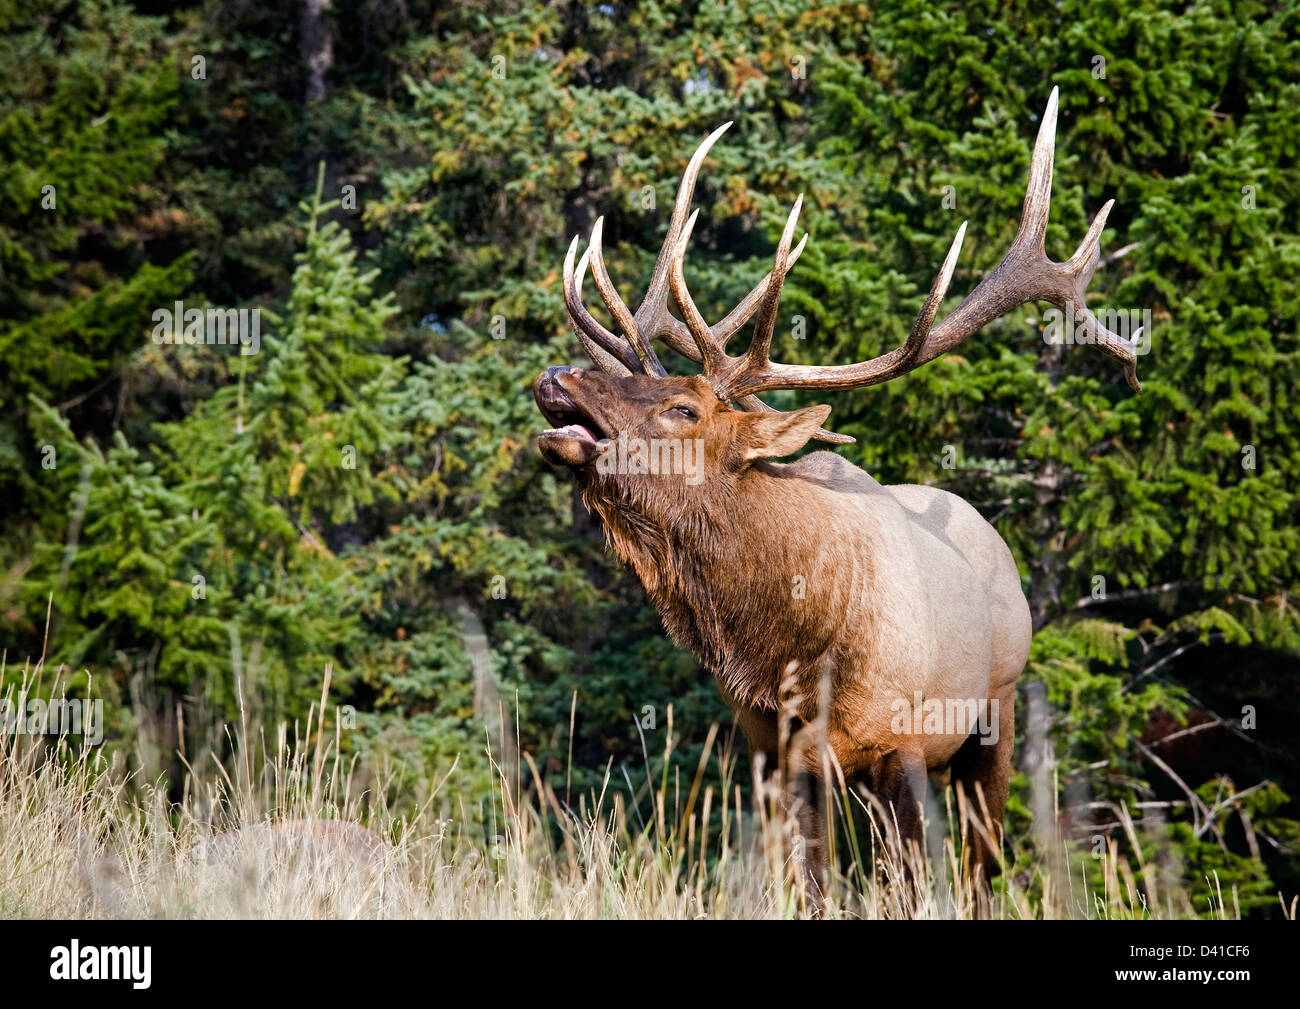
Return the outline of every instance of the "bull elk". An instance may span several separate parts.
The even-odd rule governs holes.
[[[536,403],[553,428],[538,437],[542,456],[573,471],[584,503],[601,521],[615,553],[635,570],[674,640],[697,655],[714,675],[750,746],[773,766],[790,709],[782,709],[782,672],[793,669],[796,725],[819,729],[818,741],[783,770],[823,778],[827,750],[847,780],[890,807],[904,841],[918,841],[928,772],[947,770],[965,805],[983,820],[967,839],[970,873],[985,880],[996,872],[1013,746],[1015,686],[1029,653],[1032,623],[1015,561],[1006,543],[969,503],[939,488],[917,485],[886,486],[833,452],[814,452],[788,464],[777,463],[812,441],[852,442],[823,428],[829,405],[778,412],[757,397],[776,389],[840,390],[875,385],[900,377],[954,348],[991,321],[1026,303],[1044,300],[1073,313],[1098,349],[1118,361],[1136,391],[1136,342],[1108,330],[1085,307],[1085,291],[1098,265],[1100,236],[1113,201],[1104,204],[1071,259],[1059,264],[1045,255],[1058,98],[1054,87],[1037,133],[1019,230],[1005,255],[955,310],[934,324],[960,254],[966,223],[961,225],[907,339],[899,348],[853,365],[817,366],[774,363],[770,351],[782,284],[808,238],[791,247],[802,197],[796,201],[781,235],[772,269],[722,321],[708,325],[687,289],[683,261],[696,216],[689,208],[700,166],[728,123],[703,140],[684,172],[664,243],[642,304],[632,313],[610,279],[602,253],[602,219],[575,270],[576,237],[568,250],[563,273],[564,298],[572,327],[596,368],[550,367],[533,383]],[[814,808],[791,792],[784,801],[804,839],[804,873],[815,890],[824,884],[824,831]],[[692,480],[630,451],[631,444],[699,446]],[[587,267],[621,337],[609,331],[584,307],[580,289]],[[701,374],[671,378],[652,347],[656,339],[700,365]],[[930,718],[936,703],[943,709],[989,712],[988,732],[949,717]],[[753,316],[753,340],[741,356],[729,356],[726,343]],[[667,310],[670,291],[680,318]]]

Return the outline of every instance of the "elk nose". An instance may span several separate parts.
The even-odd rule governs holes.
[[[567,373],[575,373],[575,377],[581,375],[582,369],[570,366],[552,366],[547,368],[537,376],[533,384],[534,396],[542,395],[543,390],[560,388],[556,380],[558,376]]]
[[[583,375],[583,369],[569,366],[551,366],[538,375],[533,385],[534,398],[539,408],[545,413],[548,409],[561,410],[573,407],[573,402],[569,393],[557,379],[564,374],[573,374],[575,379]]]
[[[574,388],[572,384],[564,383],[558,380],[563,376],[570,375],[573,382],[579,379],[584,375],[584,369],[574,366],[550,366],[539,377],[535,385],[535,392],[548,387],[559,391],[560,395],[567,397],[570,390]]]

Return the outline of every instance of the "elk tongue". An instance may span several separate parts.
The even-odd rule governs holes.
[[[552,433],[593,442],[597,441],[596,434],[583,424],[575,423],[558,428],[553,431],[547,433]]]

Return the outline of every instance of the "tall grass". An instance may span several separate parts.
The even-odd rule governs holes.
[[[394,783],[381,775],[364,789],[340,744],[337,714],[322,725],[313,707],[302,738],[282,725],[272,741],[232,726],[233,753],[202,776],[189,769],[177,787],[164,779],[148,780],[97,748],[19,735],[0,735],[0,917],[689,919],[802,917],[815,910],[790,863],[791,830],[770,788],[759,785],[746,800],[738,781],[751,770],[714,728],[691,783],[667,773],[674,740],[670,723],[665,752],[647,767],[649,809],[629,807],[607,771],[600,789],[568,798],[556,794],[527,753],[511,748],[512,766],[497,766],[491,808],[465,810],[457,800],[455,771],[429,788],[412,812],[398,815],[387,802]],[[908,874],[881,812],[831,776],[823,800],[838,851],[821,918],[972,918],[979,911],[977,896],[960,874],[961,838],[951,803],[931,805],[925,850],[908,856]],[[1190,895],[1163,885],[1154,865],[1129,861],[1113,849],[1098,864],[1102,882],[1085,885],[1081,866],[1090,856],[1060,842],[1052,857],[1028,865],[1015,839],[1008,840],[1005,866],[986,914],[1000,918],[1171,918],[1196,914]],[[1236,917],[1233,898],[1208,881],[1205,892],[1217,917]],[[704,784],[711,764],[721,785]]]

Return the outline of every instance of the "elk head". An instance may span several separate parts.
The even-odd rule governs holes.
[[[1137,391],[1136,354],[1140,330],[1129,340],[1110,331],[1085,307],[1086,290],[1099,262],[1099,238],[1114,200],[1103,205],[1074,254],[1063,264],[1048,259],[1043,248],[1050,203],[1058,93],[1053,87],[1035,143],[1020,226],[1008,251],[971,294],[936,326],[934,319],[949,286],[967,227],[962,223],[904,345],[867,361],[833,367],[774,363],[769,355],[783,280],[806,246],[807,234],[791,248],[802,196],[794,204],[777,247],[773,268],[725,318],[711,325],[704,320],[685,285],[684,256],[698,212],[690,212],[692,193],[705,156],[730,123],[715,130],[697,149],[684,172],[664,243],[644,299],[634,315],[609,278],[602,252],[603,217],[595,223],[588,248],[574,269],[578,238],[569,247],[562,275],[570,324],[598,370],[549,367],[533,384],[536,403],[555,428],[539,436],[543,456],[595,480],[603,456],[622,439],[702,441],[704,482],[733,477],[757,459],[793,454],[810,439],[840,444],[854,441],[820,427],[831,410],[824,405],[787,413],[776,412],[757,397],[775,389],[846,389],[883,383],[907,373],[956,347],[991,321],[1023,304],[1043,299],[1072,314],[1093,345],[1120,362],[1128,383]],[[582,305],[581,284],[590,265],[596,288],[623,336],[612,334]],[[652,346],[656,338],[702,367],[699,376],[669,377]],[[748,349],[738,357],[727,354],[727,341],[755,315],[754,333]],[[625,488],[618,476],[664,477],[664,473],[616,473],[611,466],[610,480]],[[667,310],[670,291],[681,318]]]

